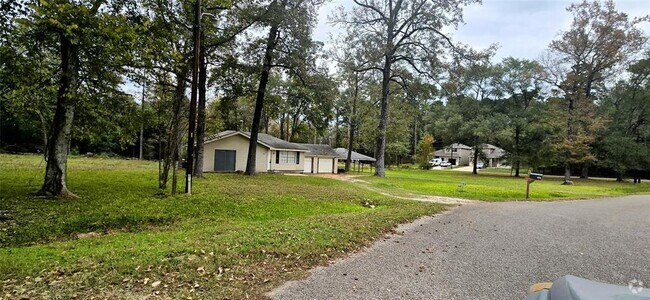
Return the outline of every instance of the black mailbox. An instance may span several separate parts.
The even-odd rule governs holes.
[[[539,173],[530,173],[529,178],[531,179],[538,180],[542,180],[543,178],[543,174]]]

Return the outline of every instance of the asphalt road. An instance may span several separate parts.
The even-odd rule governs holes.
[[[524,299],[529,286],[536,282],[551,281],[563,275],[570,274],[594,280],[622,285],[627,285],[633,278],[650,284],[650,196],[628,196],[630,197],[580,201],[537,203],[525,202],[466,204],[441,215],[425,218],[398,228],[404,233],[379,240],[369,249],[326,267],[313,270],[312,275],[305,280],[286,284],[269,295],[275,299]]]

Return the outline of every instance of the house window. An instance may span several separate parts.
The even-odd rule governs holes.
[[[459,149],[456,148],[452,149],[453,154],[454,153],[457,153],[459,151],[457,150]]]
[[[299,157],[298,152],[282,151],[277,151],[276,154],[276,163],[279,164],[299,164]]]

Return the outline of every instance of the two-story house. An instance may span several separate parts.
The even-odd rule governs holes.
[[[458,143],[451,144],[453,145],[446,146],[442,149],[438,150],[434,152],[434,157],[440,159],[445,162],[450,162],[454,166],[466,166],[470,164],[470,159],[472,152],[472,148],[466,145]]]

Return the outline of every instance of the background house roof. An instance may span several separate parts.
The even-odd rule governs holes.
[[[459,143],[453,143],[452,145],[446,146],[442,149],[440,149],[434,152],[434,156],[441,157],[457,158],[462,155],[460,153],[446,152],[447,149],[457,149],[472,150],[472,148],[466,145]]]
[[[338,157],[338,154],[329,145],[321,144],[297,144],[308,149],[309,151],[308,156],[317,156],[334,157]]]
[[[488,159],[491,158],[501,158],[506,154],[505,150],[499,147],[489,144],[485,144],[483,147],[483,151],[485,155]]]
[[[258,143],[262,144],[272,149],[287,150],[292,150],[309,151],[309,149],[298,144],[285,141],[267,134],[262,133],[258,133]],[[225,138],[231,136],[235,134],[239,134],[244,136],[250,140],[250,133],[246,132],[230,130],[226,130],[206,138],[206,143]]]
[[[446,153],[444,149],[440,149],[442,150],[437,150],[434,152],[434,156],[441,157],[451,157],[451,153]],[[454,155],[457,157],[458,155],[459,154]]]
[[[367,162],[374,162],[377,160],[373,158],[359,153],[354,151],[352,151],[351,159],[353,160]],[[340,160],[347,160],[348,150],[344,148],[336,148],[335,151],[337,153]]]
[[[446,146],[445,148],[462,149],[471,150],[472,148],[466,145],[459,143],[455,143],[450,146]]]

